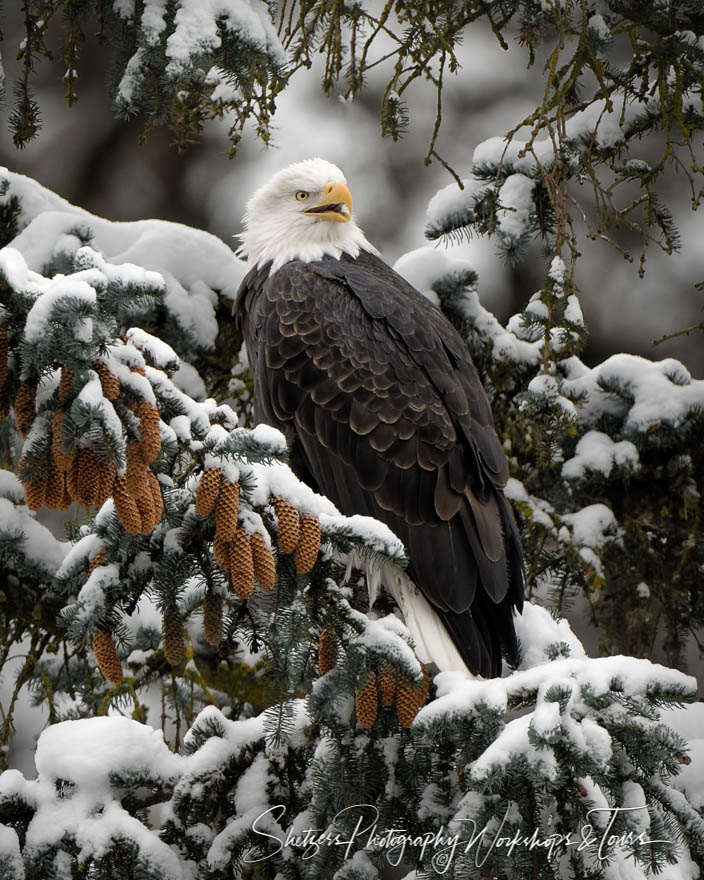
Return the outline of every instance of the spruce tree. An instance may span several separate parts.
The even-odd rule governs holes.
[[[405,255],[396,267],[444,310],[465,338],[486,386],[512,473],[507,490],[523,534],[530,602],[517,624],[522,651],[520,666],[489,682],[423,671],[392,601],[377,589],[382,578],[405,564],[404,549],[389,531],[364,517],[346,518],[292,476],[282,435],[251,423],[252,388],[229,311],[244,268],[227,246],[204,233],[153,220],[117,226],[78,209],[19,175],[0,176],[0,601],[0,671],[5,679],[0,734],[3,768],[13,765],[18,710],[30,700],[36,708],[36,778],[10,768],[0,775],[0,876],[11,878],[327,878],[424,877],[569,878],[696,877],[703,860],[701,710],[694,678],[651,661],[682,668],[688,639],[702,646],[703,464],[697,441],[704,417],[704,384],[673,358],[658,362],[621,353],[591,367],[580,358],[586,335],[575,279],[581,235],[601,240],[644,268],[649,245],[675,251],[678,233],[661,191],[668,172],[679,168],[696,209],[702,193],[696,138],[703,128],[704,20],[699,3],[581,2],[399,3],[382,6],[171,0],[42,0],[22,4],[24,33],[10,125],[19,148],[41,132],[42,117],[32,78],[58,36],[69,106],[81,94],[80,46],[96,30],[110,60],[108,86],[117,114],[168,127],[181,150],[195,143],[209,118],[228,118],[233,154],[249,119],[267,143],[277,94],[321,53],[325,91],[359,96],[373,67],[386,71],[379,116],[384,134],[398,139],[409,125],[408,93],[420,80],[437,93],[437,116],[425,159],[444,164],[455,179],[428,206],[428,240],[488,234],[508,259],[518,260],[537,239],[544,247],[543,281],[520,313],[503,324],[481,304],[473,267],[428,247]],[[449,76],[461,75],[457,47],[468,30],[483,23],[546,80],[542,101],[510,130],[475,146],[464,179],[442,158],[442,96]],[[567,623],[574,601],[585,603],[605,656],[589,658]]]
[[[0,254],[2,278],[3,400],[2,562],[6,572],[2,658],[23,657],[11,704],[4,708],[3,746],[9,748],[16,702],[30,694],[50,712],[36,752],[36,780],[9,768],[0,777],[0,862],[8,878],[385,877],[395,867],[400,876],[607,878],[667,870],[691,878],[703,857],[704,821],[692,784],[703,760],[676,729],[696,695],[695,679],[641,657],[587,657],[568,624],[531,603],[518,621],[522,663],[500,680],[470,680],[457,672],[426,676],[392,602],[381,594],[371,611],[368,604],[384,573],[405,564],[404,549],[385,527],[362,517],[345,518],[291,475],[282,436],[270,428],[246,426],[231,405],[206,397],[213,380],[247,413],[250,389],[238,358],[216,361],[224,343],[215,319],[232,297],[244,269],[226,246],[197,231],[152,220],[118,228],[67,205],[25,178],[5,173],[3,197],[18,232]],[[505,328],[478,303],[476,277],[465,264],[422,250],[402,259],[399,270],[418,277],[461,329],[483,371],[513,472],[508,492],[521,519],[533,596],[548,605],[586,589],[598,611],[620,602],[618,588],[640,577],[623,513],[654,502],[644,488],[654,475],[683,462],[700,415],[704,382],[690,378],[681,364],[638,363],[624,355],[588,369],[576,353],[584,336],[579,303],[560,257],[551,258],[543,287]],[[695,514],[672,522],[672,537],[700,554]],[[47,529],[45,509],[69,506],[69,538],[61,541]],[[635,584],[638,600],[666,604],[666,581],[651,577],[648,596]],[[664,572],[677,561],[653,539],[651,557]],[[149,260],[149,271],[121,257]]]

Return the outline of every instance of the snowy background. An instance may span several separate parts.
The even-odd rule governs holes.
[[[341,166],[350,183],[361,225],[390,263],[409,250],[428,244],[423,235],[426,207],[436,191],[452,181],[440,164],[423,165],[435,113],[435,91],[417,82],[409,100],[411,124],[405,139],[396,144],[380,138],[377,112],[384,82],[382,67],[371,70],[368,88],[362,99],[352,104],[322,95],[318,70],[298,72],[279,99],[272,147],[266,148],[249,132],[235,161],[228,161],[225,123],[207,123],[202,142],[180,157],[169,145],[169,134],[155,130],[145,147],[137,148],[141,125],[114,120],[105,89],[105,61],[94,42],[85,47],[77,87],[79,101],[70,112],[65,108],[60,64],[38,64],[38,95],[43,115],[43,129],[38,139],[21,152],[15,151],[5,123],[0,128],[0,165],[27,174],[72,202],[113,221],[158,217],[206,229],[233,245],[232,236],[241,230],[242,208],[254,188],[288,163],[317,154]],[[678,357],[696,377],[704,376],[704,351],[698,336],[684,337],[652,349],[651,339],[699,322],[703,298],[691,285],[704,276],[704,262],[699,245],[704,227],[702,213],[692,213],[683,179],[670,181],[672,205],[682,234],[682,252],[671,257],[650,249],[645,280],[638,279],[635,267],[605,245],[582,241],[583,262],[577,278],[590,337],[585,359],[591,365],[618,350],[655,358]],[[490,31],[475,27],[459,50],[462,67],[458,77],[447,77],[439,152],[462,177],[468,176],[474,148],[486,138],[503,134],[533,108],[543,86],[539,63],[526,73],[527,53],[514,42],[509,52],[502,51]],[[456,247],[479,271],[481,300],[503,320],[520,309],[542,279],[545,259],[536,245],[519,267],[505,266],[492,241],[476,240]],[[9,48],[21,39],[20,9],[8,3],[2,28]],[[7,49],[3,58],[9,84],[18,66]],[[10,110],[2,108],[3,123]]]

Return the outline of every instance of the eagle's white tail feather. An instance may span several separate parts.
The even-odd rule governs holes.
[[[478,677],[469,671],[449,636],[445,627],[438,615],[412,580],[391,561],[371,562],[355,552],[350,555],[347,568],[348,580],[354,567],[365,571],[368,585],[370,606],[373,604],[382,586],[395,600],[404,618],[404,622],[414,642],[415,652],[421,663],[433,663],[442,671],[461,671],[473,679]]]

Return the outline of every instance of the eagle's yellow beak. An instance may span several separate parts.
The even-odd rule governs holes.
[[[324,220],[330,220],[338,222],[347,222],[351,219],[353,203],[350,190],[345,184],[338,182],[330,182],[324,186],[325,198],[322,203],[317,206],[306,209],[303,213],[314,216]]]

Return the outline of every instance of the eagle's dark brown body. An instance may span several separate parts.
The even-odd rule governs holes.
[[[487,676],[500,675],[502,653],[513,662],[517,652],[512,611],[523,603],[523,561],[515,524],[501,490],[507,479],[507,464],[493,426],[489,405],[465,344],[441,312],[379,258],[365,251],[358,257],[327,258],[314,262],[291,261],[269,277],[269,264],[249,272],[240,289],[236,306],[255,382],[255,414],[258,420],[282,429],[291,447],[291,465],[298,477],[331,499],[345,515],[365,514],[383,521],[404,542],[410,559],[409,574],[442,619],[463,660],[473,672]]]

